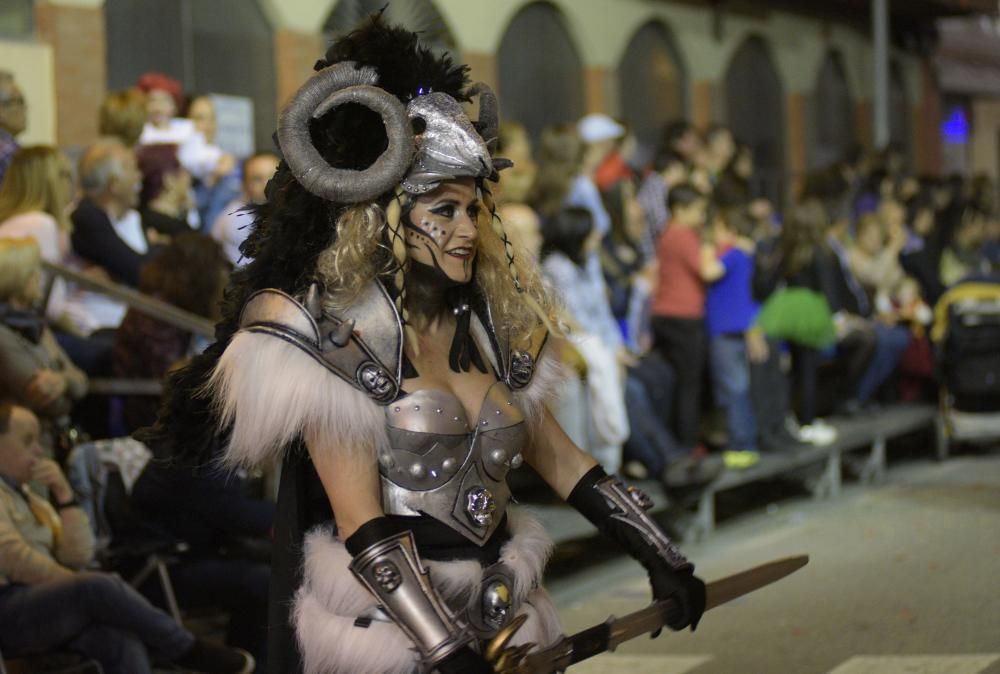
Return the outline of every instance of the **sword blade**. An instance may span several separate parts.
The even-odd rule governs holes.
[[[620,618],[611,617],[605,622],[564,638],[548,648],[522,656],[519,661],[497,671],[521,674],[549,674],[604,652],[613,651],[622,643],[664,627],[667,623],[670,615],[678,609],[673,599],[654,602],[649,606]],[[780,580],[806,565],[809,560],[807,554],[776,560],[706,584],[706,611]]]

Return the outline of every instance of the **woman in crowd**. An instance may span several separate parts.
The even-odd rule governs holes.
[[[602,241],[600,260],[608,290],[612,314],[620,326],[626,341],[631,349],[636,352],[644,350],[641,346],[649,342],[649,304],[656,265],[645,259],[640,250],[640,241],[645,228],[644,212],[636,197],[635,183],[630,180],[621,180],[601,194],[611,221],[611,229]]]
[[[69,261],[70,249],[69,237],[72,226],[69,213],[75,194],[75,184],[71,167],[67,158],[54,147],[40,145],[22,148],[14,157],[0,186],[0,238],[14,238],[29,237],[35,240],[45,261],[64,265]],[[75,331],[72,320],[67,313],[67,287],[62,281],[56,281],[53,287],[46,313],[60,328]]]
[[[146,119],[146,96],[137,88],[131,88],[108,93],[99,110],[99,132],[101,136],[108,136],[120,139],[127,147],[131,148],[137,145],[142,134]]]
[[[196,178],[193,185],[194,195],[202,231],[208,233],[213,224],[229,203],[241,194],[241,179],[239,167],[231,155],[223,154],[223,158],[209,175]],[[195,128],[210,146],[215,146],[218,129],[216,109],[213,99],[206,94],[195,94],[190,97],[185,117],[192,121]]]
[[[31,410],[43,420],[46,444],[51,447],[53,433],[67,418],[75,402],[85,396],[88,378],[70,360],[35,309],[41,297],[41,256],[39,247],[32,238],[0,239],[0,399],[14,402]]]
[[[332,45],[317,72],[284,111],[278,135],[284,159],[275,178],[275,198],[261,208],[246,247],[254,259],[236,275],[217,342],[176,377],[160,431],[149,438],[188,453],[206,452],[217,433],[227,438],[227,459],[231,465],[260,465],[284,456],[277,530],[274,621],[269,658],[273,671],[411,672],[418,664],[447,673],[493,671],[477,647],[520,613],[528,617],[514,641],[550,644],[560,633],[550,601],[538,587],[548,544],[538,525],[511,511],[506,472],[527,460],[558,492],[648,565],[657,597],[676,596],[683,610],[674,628],[696,623],[704,604],[704,586],[680,554],[628,498],[607,502],[626,489],[567,439],[544,407],[541,390],[550,368],[541,350],[554,312],[538,278],[515,258],[492,208],[489,184],[504,163],[491,157],[484,140],[496,136],[496,100],[482,84],[467,90],[463,68],[417,47],[417,36],[373,20]],[[457,102],[481,94],[478,130]],[[287,637],[287,610],[294,590],[294,622],[303,659]],[[316,100],[332,104],[316,121]],[[206,387],[214,405],[192,395]],[[301,525],[316,525],[303,542]],[[378,112],[363,115],[350,101]],[[645,539],[660,541],[660,554]]]
[[[166,144],[141,146],[136,153],[137,164],[142,176],[139,207],[143,228],[150,243],[168,243],[171,237],[190,230],[188,220],[194,204],[191,191],[191,176],[179,162],[176,145]]]
[[[794,363],[794,388],[798,404],[799,436],[804,441],[820,445],[830,444],[837,438],[834,429],[817,418],[817,373],[820,363],[820,351],[833,345],[836,339],[830,302],[836,294],[837,260],[826,244],[828,220],[824,206],[814,199],[794,206],[788,214],[781,232],[774,244],[759,252],[754,279],[754,296],[764,304],[758,323],[768,337],[785,340],[790,346]]]
[[[181,163],[195,178],[203,180],[227,174],[233,170],[235,162],[232,157],[208,141],[192,120],[175,116],[183,109],[184,97],[181,85],[177,80],[160,73],[151,72],[141,76],[136,86],[146,95],[147,120],[139,140],[140,145],[174,144],[178,146],[178,157]]]
[[[142,268],[139,288],[141,292],[213,321],[218,320],[223,290],[227,282],[230,266],[217,241],[190,231],[178,236]],[[172,369],[183,364],[189,353],[192,337],[191,333],[131,308],[116,331],[113,361],[113,376],[124,378],[160,380]],[[147,396],[125,396],[124,401],[124,422],[128,434],[155,422],[159,403],[156,398]]]

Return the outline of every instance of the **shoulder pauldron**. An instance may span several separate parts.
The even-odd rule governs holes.
[[[301,300],[277,289],[266,289],[254,293],[246,303],[240,318],[240,330],[268,334],[284,340],[305,352],[318,363],[383,406],[400,396],[402,377],[403,324],[394,303],[382,283],[376,280],[368,285],[352,305],[335,315],[324,309],[325,303],[317,286],[313,284]],[[485,334],[499,379],[513,390],[524,389],[530,382],[548,335],[543,329],[538,332],[525,349],[512,348],[505,333],[494,324],[488,304],[483,302],[474,308],[475,321]]]

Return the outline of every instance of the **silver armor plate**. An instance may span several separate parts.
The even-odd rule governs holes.
[[[420,391],[404,396],[385,408],[391,450],[379,459],[383,506],[387,514],[412,516],[422,514],[435,518],[479,545],[487,541],[499,525],[510,499],[510,491],[506,483],[507,472],[523,463],[522,452],[528,439],[524,416],[504,382],[496,382],[486,394],[477,421],[471,424],[460,402],[452,394],[440,391]]]

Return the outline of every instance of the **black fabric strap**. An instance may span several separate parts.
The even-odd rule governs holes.
[[[601,465],[596,465],[580,478],[567,499],[567,503],[584,515],[588,520],[599,527],[613,511],[602,496],[594,487],[596,483],[608,475]]]
[[[383,516],[368,521],[360,527],[348,538],[344,542],[347,551],[354,557],[375,544],[399,533],[400,529],[387,517]]]

